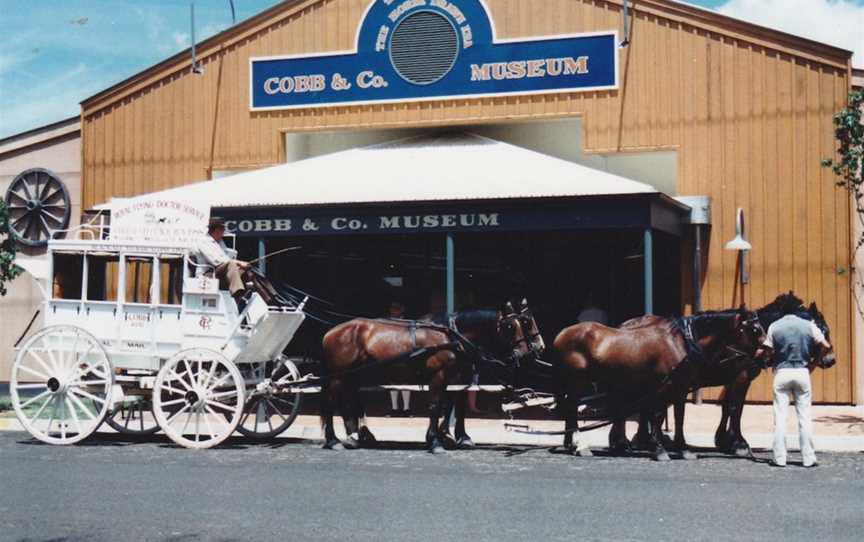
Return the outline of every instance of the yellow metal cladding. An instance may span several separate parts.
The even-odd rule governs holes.
[[[750,256],[751,282],[744,293],[748,306],[762,306],[780,292],[792,289],[802,298],[816,301],[830,323],[839,361],[833,370],[813,374],[816,401],[846,403],[853,401],[852,303],[849,280],[850,252],[850,203],[845,193],[834,186],[830,172],[820,166],[820,158],[833,156],[832,115],[846,103],[850,69],[848,53],[663,0],[636,1],[630,46],[620,50],[620,90],[520,97],[505,97],[260,112],[249,112],[249,57],[347,50],[354,47],[355,31],[369,0],[291,1],[204,43],[199,50],[205,73],[192,75],[187,55],[179,55],[83,103],[84,204],[89,207],[115,196],[128,196],[207,179],[215,169],[255,168],[283,162],[283,132],[429,126],[577,117],[583,120],[585,153],[676,150],[678,154],[678,194],[710,195],[713,199],[713,223],[703,294],[704,308],[725,308],[737,301],[735,255],[722,247],[733,236],[735,207],[746,208],[748,236],[755,247]],[[500,39],[622,29],[621,0],[487,0]],[[768,378],[763,377],[751,388],[750,400],[771,400]]]

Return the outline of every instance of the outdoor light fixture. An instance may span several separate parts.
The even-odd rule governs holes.
[[[737,251],[738,255],[741,272],[741,284],[749,284],[749,277],[746,268],[746,252],[751,250],[752,246],[744,237],[745,228],[744,225],[744,212],[743,208],[738,208],[736,219],[736,236],[725,245],[725,250]]]

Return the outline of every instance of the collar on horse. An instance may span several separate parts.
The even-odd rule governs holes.
[[[698,341],[693,328],[693,316],[683,316],[674,320],[674,322],[684,338],[686,355],[682,363],[689,361],[697,362],[703,365],[707,360],[704,350],[699,346]],[[744,358],[750,359],[751,365],[755,366],[757,363],[751,356],[730,345],[725,345],[725,350],[731,354],[727,357],[717,362],[717,365],[722,365],[731,361],[738,360]]]
[[[701,363],[705,361],[705,357],[703,349],[699,346],[693,330],[693,318],[689,316],[683,316],[676,319],[674,322],[684,338],[686,354],[685,359],[681,362],[689,360]]]

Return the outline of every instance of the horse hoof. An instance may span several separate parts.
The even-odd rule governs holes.
[[[445,449],[457,449],[459,446],[458,440],[448,433],[444,433],[443,435],[439,437],[441,441],[441,443]],[[429,445],[431,446],[431,442]]]
[[[655,461],[662,462],[666,462],[671,461],[671,459],[667,452],[663,451],[665,452],[655,453],[654,458]]]
[[[360,449],[361,445],[360,441],[353,437],[349,437],[344,441],[342,442],[344,449],[353,450]]]
[[[625,456],[632,455],[633,451],[632,447],[630,445],[629,441],[624,440],[613,444],[610,444],[609,449],[609,453],[614,456]]]
[[[463,449],[470,449],[475,448],[475,444],[471,438],[467,436],[465,436],[458,439],[456,443],[458,448]]]
[[[365,426],[360,428],[359,433],[359,441],[363,446],[368,447],[373,447],[377,445],[377,440],[373,434],[366,426]]]
[[[591,448],[584,448],[580,449],[577,449],[574,453],[576,456],[585,458],[589,457],[593,457],[593,452],[589,449]]]
[[[733,454],[737,457],[747,457],[749,456],[751,452],[749,448],[749,447],[744,447],[734,448]]]
[[[685,460],[693,460],[697,459],[697,458],[696,454],[695,454],[689,450],[682,450],[681,453],[681,458]]]
[[[345,450],[345,448],[341,441],[336,440],[327,442],[323,445],[323,449],[329,450],[340,451]]]
[[[445,454],[446,452],[445,448],[442,445],[438,444],[430,448],[429,452],[434,455],[436,455]]]

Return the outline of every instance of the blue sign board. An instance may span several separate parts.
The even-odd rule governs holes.
[[[618,41],[616,32],[567,35],[501,40],[496,37],[494,23],[483,0],[371,0],[359,24],[354,51],[293,56],[250,58],[250,108],[254,111],[340,105],[429,100],[517,94],[521,95],[613,89],[618,87]]]
[[[623,197],[598,197],[512,202],[493,202],[461,204],[415,205],[384,204],[361,209],[354,207],[304,207],[286,208],[276,211],[264,208],[254,209],[221,209],[218,214],[225,217],[227,230],[241,237],[276,237],[354,235],[425,234],[433,233],[539,231],[587,229],[628,228],[641,230],[649,227],[676,235],[680,234],[682,206],[666,201],[658,194],[640,194]]]

